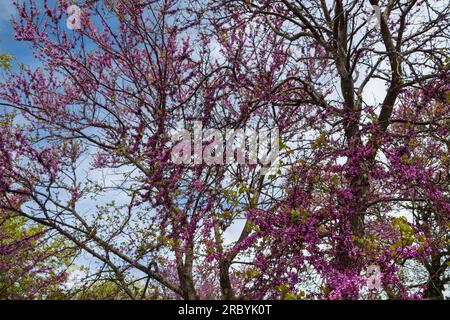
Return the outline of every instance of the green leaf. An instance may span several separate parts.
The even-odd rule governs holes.
[[[12,60],[12,56],[9,54],[1,54],[0,57],[0,67],[6,70],[10,70],[12,66],[11,62]]]
[[[295,209],[291,211],[291,222],[293,223],[297,223],[299,218],[299,211],[296,209]]]

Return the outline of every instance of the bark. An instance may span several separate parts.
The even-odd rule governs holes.
[[[196,292],[193,277],[193,250],[192,246],[186,251],[184,263],[180,263],[177,267],[178,274],[180,281],[180,286],[182,293],[183,299],[188,300],[198,300],[198,296]]]
[[[232,300],[233,298],[233,292],[230,280],[229,274],[230,262],[227,260],[223,260],[220,264],[220,284],[222,296],[222,299],[227,300]]]
[[[432,254],[431,259],[431,263],[427,267],[428,275],[427,286],[424,293],[424,298],[428,299],[439,300],[443,300],[444,298],[443,292],[444,290],[445,281],[442,276],[447,266],[441,264],[441,254]]]

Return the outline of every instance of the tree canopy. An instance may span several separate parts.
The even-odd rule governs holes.
[[[54,298],[102,299],[443,299],[449,279],[450,94],[449,69],[450,5],[447,1],[407,0],[360,1],[278,0],[213,1],[149,0],[107,0],[76,3],[80,16],[67,14],[72,1],[23,0],[16,4],[18,15],[14,18],[15,40],[28,43],[38,64],[15,66],[10,56],[2,56],[0,62],[5,68],[0,86],[0,103],[5,120],[0,127],[0,211],[13,217],[0,225],[0,271],[0,297],[9,297],[52,298],[51,292],[68,284],[65,267],[74,261],[92,261],[82,280]],[[228,136],[226,131],[265,132],[277,129],[278,135],[266,146],[262,137],[243,137],[244,143],[234,148],[237,138]],[[204,162],[205,155],[220,157],[222,141],[231,151],[231,162]],[[23,270],[32,270],[13,286],[10,273],[19,277]],[[180,147],[180,131],[191,139]],[[370,283],[371,270],[377,270],[376,282]],[[186,161],[173,161],[174,154],[183,156]],[[10,259],[19,260],[14,269],[9,266]],[[259,154],[255,161],[250,161],[253,150]]]

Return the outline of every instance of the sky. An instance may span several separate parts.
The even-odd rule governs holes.
[[[17,14],[16,11],[15,6],[12,4],[13,0],[0,0],[0,54],[10,53],[14,58],[13,66],[17,68],[18,62],[23,63],[29,65],[34,65],[36,62],[32,54],[29,43],[16,41],[14,38],[14,32],[11,21],[12,17]]]

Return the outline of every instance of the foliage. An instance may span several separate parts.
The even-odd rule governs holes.
[[[18,16],[14,24],[16,40],[28,42],[40,66],[6,70],[7,80],[0,85],[0,99],[6,114],[18,113],[21,124],[0,126],[0,208],[47,228],[98,263],[92,287],[77,296],[82,299],[119,298],[183,299],[215,298],[232,299],[398,299],[443,298],[444,286],[448,283],[449,153],[449,105],[448,32],[450,4],[439,2],[438,10],[426,1],[380,1],[383,13],[378,29],[367,24],[368,9],[357,1],[250,1],[218,1],[134,0],[98,1],[81,4],[81,30],[70,30],[65,26],[66,10],[71,1],[50,2],[29,0],[17,4]],[[271,169],[259,163],[211,165],[189,156],[190,163],[175,164],[170,157],[178,145],[173,132],[182,129],[192,132],[195,121],[201,121],[204,129],[280,129],[280,152]],[[382,288],[368,290],[366,269],[374,264],[380,268]],[[22,206],[13,205],[10,200],[20,196]],[[373,87],[377,88],[377,99],[371,99]],[[205,141],[198,148],[206,148],[211,142]],[[27,245],[36,248],[34,239]]]

